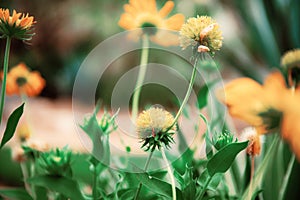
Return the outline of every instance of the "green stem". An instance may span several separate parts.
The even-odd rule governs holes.
[[[239,169],[237,165],[237,161],[234,161],[230,169],[231,169],[231,173],[234,180],[235,189],[237,194],[239,194],[241,189],[240,186],[241,188],[241,175]]]
[[[196,76],[197,68],[197,61],[198,61],[196,58],[195,64],[194,64],[192,73],[191,78],[189,84],[189,86],[184,99],[177,113],[171,126],[169,127],[171,128],[177,123],[178,119],[182,112],[184,107],[188,100],[192,91]]]
[[[175,181],[174,176],[169,163],[167,158],[163,147],[161,145],[160,149],[164,161],[167,166],[167,170],[171,181],[172,189],[172,194],[173,200],[176,200],[176,192]]]
[[[146,171],[150,163],[150,161],[153,155],[153,151],[151,151],[147,159],[146,163],[144,167],[144,171]],[[134,198],[134,200],[137,200],[142,187],[142,183],[140,182]]]
[[[5,97],[6,91],[6,81],[8,69],[9,56],[11,43],[11,38],[9,37],[7,37],[6,43],[6,47],[5,51],[3,67],[3,79],[1,92],[1,96],[0,111],[0,124],[1,126],[3,112],[4,106]]]
[[[209,176],[209,177],[206,181],[204,185],[202,190],[201,191],[201,192],[197,199],[201,200],[203,197],[205,193],[206,189],[208,186],[213,177],[211,176]]]
[[[94,167],[94,175],[93,179],[94,177],[93,184],[93,188],[92,192],[93,196],[93,199],[96,200],[98,199],[97,184],[97,170],[95,165]]]
[[[286,190],[289,180],[292,170],[295,160],[295,154],[293,154],[289,162],[287,170],[285,175],[283,181],[281,188],[279,192],[279,196],[278,200],[283,200],[285,195]]]
[[[143,37],[142,51],[141,56],[140,67],[138,77],[136,84],[135,89],[133,96],[132,109],[132,119],[135,123],[138,114],[139,100],[140,95],[141,91],[141,87],[144,81],[145,76],[147,68],[148,59],[149,55],[149,50],[148,45],[149,47],[149,42],[147,34],[146,33]]]

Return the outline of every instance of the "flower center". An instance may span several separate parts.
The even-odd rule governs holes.
[[[157,26],[155,24],[148,22],[144,22],[141,26],[142,29],[143,27],[143,31],[145,34],[152,35],[156,34],[157,30]]]
[[[269,108],[269,109],[263,112],[259,113],[259,116],[262,117],[263,121],[263,123],[265,126],[266,130],[270,132],[275,131],[276,131],[280,128],[281,124],[281,122],[283,114],[282,112],[273,108]]]
[[[27,79],[23,77],[18,77],[16,80],[17,85],[20,87],[26,84],[27,83]]]

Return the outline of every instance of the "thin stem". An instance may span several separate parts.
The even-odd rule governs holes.
[[[178,119],[182,112],[184,107],[188,100],[192,91],[195,80],[197,69],[197,61],[199,60],[196,60],[194,65],[193,68],[192,74],[191,77],[189,84],[189,86],[184,99],[177,113],[171,126],[169,127],[171,128],[177,123]]]
[[[234,180],[235,185],[235,189],[238,194],[240,193],[241,187],[241,176],[240,171],[237,165],[237,161],[234,161],[230,169],[231,169],[231,173]]]
[[[292,170],[295,160],[295,154],[293,154],[289,162],[287,170],[285,174],[281,188],[279,192],[279,196],[278,200],[283,200],[285,195],[286,190],[289,180]]]
[[[248,199],[251,200],[253,192],[252,189],[253,191],[253,180],[254,176],[255,164],[255,159],[254,155],[251,155],[251,168],[250,177],[249,190],[250,192],[248,194]]]
[[[97,173],[96,166],[94,166],[94,175],[93,179],[94,177],[93,184],[93,189],[92,193],[93,195],[93,199],[96,200],[98,199],[98,195],[97,188],[98,187],[97,184]]]
[[[145,76],[147,68],[148,59],[149,55],[149,47],[148,49],[149,44],[149,40],[147,35],[146,33],[143,37],[142,51],[141,56],[139,72],[138,77],[136,84],[135,89],[133,96],[132,109],[132,119],[135,123],[136,118],[137,118],[139,103],[139,99],[141,91],[141,87],[144,81]]]
[[[11,38],[9,37],[7,37],[6,43],[6,47],[5,51],[3,67],[3,79],[1,92],[1,96],[0,111],[0,124],[1,126],[3,112],[4,106],[5,97],[6,91],[6,82],[8,67],[9,57],[11,42]]]
[[[150,163],[150,161],[153,155],[153,151],[151,151],[147,159],[146,163],[144,167],[144,171],[146,171]],[[134,200],[137,200],[142,187],[142,183],[140,182],[134,198]]]
[[[167,158],[163,147],[161,145],[160,149],[164,161],[167,166],[167,170],[171,181],[172,189],[172,194],[173,200],[176,200],[176,192],[175,181],[173,173],[170,166]]]
[[[206,189],[207,188],[209,184],[212,179],[212,176],[209,176],[209,177],[205,183],[202,190],[201,189],[201,193],[200,193],[199,198],[196,198],[200,200],[203,198],[203,197],[205,193]]]

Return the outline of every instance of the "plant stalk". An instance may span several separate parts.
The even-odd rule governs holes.
[[[3,77],[1,93],[0,111],[0,124],[1,126],[3,112],[5,99],[6,93],[6,83],[8,68],[9,57],[11,44],[11,38],[9,37],[7,37],[6,43],[6,47],[5,51],[3,67]]]
[[[287,170],[285,175],[283,181],[281,188],[280,188],[278,200],[283,200],[285,195],[286,190],[289,180],[292,170],[295,160],[295,154],[292,154],[292,156],[289,162]]]
[[[175,181],[174,176],[169,163],[167,158],[165,152],[164,148],[161,145],[160,149],[164,161],[167,166],[167,170],[171,181],[172,189],[172,194],[173,200],[176,200],[176,192]]]
[[[201,191],[201,192],[197,199],[201,200],[203,197],[205,193],[206,189],[208,186],[213,177],[211,176],[209,176],[209,177],[205,183],[202,190]]]
[[[132,111],[132,118],[133,122],[135,122],[138,114],[139,100],[140,95],[141,91],[141,87],[144,81],[147,69],[147,66],[149,54],[149,47],[148,49],[149,44],[149,40],[147,35],[146,33],[143,37],[142,42],[142,51],[141,55],[140,66],[137,80],[134,93],[133,92]]]

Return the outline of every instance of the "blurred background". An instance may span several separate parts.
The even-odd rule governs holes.
[[[117,33],[123,31],[118,25],[119,16],[123,13],[123,5],[128,1],[112,0],[32,0],[28,1],[20,0],[2,0],[0,4],[1,8],[15,9],[19,12],[29,13],[34,16],[36,21],[35,30],[36,34],[30,44],[25,44],[20,41],[13,40],[12,45],[10,63],[10,68],[22,61],[26,63],[31,69],[39,71],[46,80],[47,84],[41,95],[48,100],[55,101],[62,99],[71,99],[73,83],[78,69],[89,52],[102,41]],[[224,47],[216,54],[215,58],[225,81],[240,76],[248,76],[260,82],[271,70],[280,69],[280,58],[283,53],[294,48],[300,48],[300,2],[296,0],[253,0],[249,1],[231,0],[175,0],[176,7],[173,12],[182,12],[187,18],[198,15],[208,15],[214,17],[220,25],[224,38]],[[118,78],[132,66],[136,66],[139,62],[139,51],[126,56],[127,58],[114,63],[105,73],[99,84],[102,88],[98,92],[99,97],[103,100],[105,104],[109,104],[112,90]],[[299,166],[295,165],[291,183],[287,193],[292,200],[299,194]],[[144,90],[141,101],[146,101],[154,97],[153,101],[160,101],[155,94],[161,92],[166,94],[167,90],[153,86]],[[0,40],[0,61],[3,62],[5,40]],[[157,102],[164,105],[173,106],[174,102],[168,100],[167,102]],[[165,1],[158,1],[158,5],[162,5]],[[156,60],[154,51],[152,59]],[[0,157],[2,166],[2,160],[8,158]],[[269,176],[276,176],[276,173]]]

